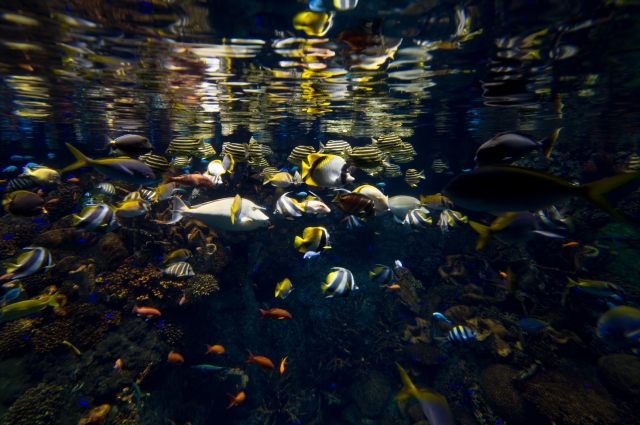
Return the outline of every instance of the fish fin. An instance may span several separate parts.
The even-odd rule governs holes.
[[[186,205],[182,199],[177,197],[173,197],[173,204],[172,215],[171,219],[167,222],[158,222],[164,224],[172,224],[176,223],[182,219],[190,210]]]
[[[628,339],[636,339],[640,338],[640,328],[638,329],[632,330],[624,332],[624,336]]]
[[[579,286],[579,283],[575,281],[568,277],[567,276],[568,282],[568,283],[566,287],[569,288],[575,287]]]
[[[57,296],[58,294],[56,291],[54,294],[50,295],[47,305],[50,306],[55,307],[59,306],[59,304],[57,300]]]
[[[469,221],[470,226],[479,234],[479,238],[476,245],[476,250],[479,250],[485,247],[493,235],[493,233],[490,227],[481,224],[473,221]]]
[[[555,233],[547,231],[534,230],[533,233],[539,234],[546,237],[557,238],[565,238],[565,236]]]
[[[401,379],[403,386],[401,390],[396,397],[397,401],[409,399],[416,396],[417,390],[415,386],[412,382],[406,371],[396,362],[396,365],[400,374]]]
[[[92,161],[88,158],[81,152],[70,144],[66,142],[66,145],[70,151],[74,156],[76,158],[76,162],[66,167],[60,172],[61,174],[69,171],[88,166]]]
[[[394,218],[395,222],[400,224],[404,224],[404,221],[399,219],[398,217],[394,215]]]
[[[18,267],[18,264],[9,263],[6,268],[6,272],[9,274],[13,273]]]
[[[263,180],[263,185],[267,185],[271,180],[271,177],[267,174],[265,174]]]
[[[539,142],[539,145],[542,147],[544,156],[547,158],[549,157],[556,141],[559,134],[562,129],[562,126],[552,132]]]
[[[425,175],[424,174],[424,170],[425,169],[421,170],[417,176],[418,177],[422,179],[426,179]]]
[[[334,198],[331,202],[334,203],[338,203],[342,199],[340,191],[336,191],[336,194]]]
[[[587,184],[579,186],[580,190],[577,195],[591,203],[595,206],[610,214],[624,222],[629,222],[622,214],[618,212],[604,196],[607,193],[633,180],[640,178],[640,172],[636,172],[634,173],[627,173],[606,178]]]
[[[371,279],[374,275],[375,277],[375,272],[371,271],[369,271],[369,276]]]
[[[298,236],[296,236],[294,240],[294,248],[300,248],[303,243],[304,243],[304,239],[302,237]]]
[[[233,226],[235,222],[235,216],[238,211],[240,208],[241,198],[239,194],[237,194],[234,199],[234,200],[230,209],[230,213],[231,223]]]
[[[105,134],[104,137],[105,140],[105,144],[102,150],[105,150],[111,146],[113,146],[115,145],[115,141],[111,139],[108,135]]]

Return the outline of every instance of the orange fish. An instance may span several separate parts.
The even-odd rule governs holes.
[[[503,272],[504,271],[499,271],[499,273],[501,277],[505,278],[507,277],[507,273]]]
[[[227,394],[230,396],[231,400],[230,404],[227,408],[227,409],[232,407],[236,405],[240,405],[245,399],[245,393],[242,391],[235,396],[231,394]]]
[[[168,354],[168,359],[167,359],[169,363],[184,363],[184,358],[179,354],[172,351]]]
[[[45,193],[42,189],[40,189],[37,191],[37,195],[42,197]]]
[[[183,294],[183,295],[179,302],[179,305],[182,306],[186,300],[186,294]]]
[[[208,353],[217,354],[223,354],[225,351],[224,347],[221,345],[213,345],[213,346],[206,344],[206,350],[205,354],[210,354]]]
[[[280,369],[279,369],[281,374],[283,374],[285,370],[285,364],[287,364],[286,359],[287,361],[288,356],[285,356],[282,360],[280,365]]]
[[[385,290],[388,291],[394,291],[399,290],[401,289],[400,285],[396,284],[391,284],[393,285],[389,285],[385,286]]]
[[[275,225],[272,225],[267,228],[270,230],[271,230],[275,228]]]
[[[274,308],[267,310],[259,309],[261,316],[260,318],[268,317],[280,320],[285,319],[292,319],[292,317],[290,313],[283,309],[275,308]]]
[[[574,242],[569,242],[562,245],[563,248],[567,247],[578,246],[579,244],[578,242],[572,241]]]
[[[27,64],[19,64],[19,66],[23,69],[27,70],[28,71],[34,71],[33,67],[31,65]]]
[[[255,363],[263,369],[265,370],[270,369],[275,369],[275,367],[271,360],[265,357],[261,356],[254,356],[251,352],[250,350],[246,350],[249,352],[249,359],[245,362],[253,362]]]
[[[149,318],[154,317],[161,316],[161,312],[158,310],[154,308],[148,307],[138,307],[137,305],[133,307],[132,313],[137,314],[138,317],[145,317]]]
[[[115,365],[113,368],[116,372],[120,372],[122,369],[123,363],[121,359],[119,358],[118,358],[115,363]]]
[[[67,179],[67,182],[76,183],[80,182],[80,179],[76,177],[71,178]]]

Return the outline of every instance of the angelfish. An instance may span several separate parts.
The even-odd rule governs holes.
[[[405,400],[414,397],[417,399],[425,415],[429,421],[430,425],[454,425],[454,420],[452,414],[445,397],[435,391],[427,390],[418,390],[412,382],[407,373],[398,363],[396,363],[403,385],[402,389],[396,397],[397,401]]]

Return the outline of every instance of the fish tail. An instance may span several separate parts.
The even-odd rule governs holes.
[[[294,242],[294,248],[300,248],[304,242],[305,242],[303,238],[299,236],[296,236]]]
[[[580,191],[577,195],[615,217],[624,222],[628,222],[628,220],[614,208],[611,204],[604,196],[607,193],[633,180],[640,178],[640,172],[634,173],[627,173],[606,178],[587,184],[579,186]]]
[[[396,397],[396,400],[400,401],[401,400],[405,400],[413,397],[417,397],[418,390],[412,382],[405,369],[403,369],[397,362],[396,365],[400,374],[401,379],[403,386],[402,388]]]
[[[336,194],[334,198],[331,202],[334,203],[338,203],[342,199],[341,195],[341,191],[336,191]]]
[[[249,359],[245,361],[248,362],[252,362],[254,358],[254,356],[251,351],[247,349],[246,351],[248,351],[249,355]]]
[[[225,408],[227,409],[233,407],[236,401],[236,400],[235,396],[229,393],[226,393],[229,395],[230,399],[230,405]]]
[[[549,157],[557,139],[562,128],[562,126],[552,132],[539,142],[540,145],[543,149],[543,153],[546,158]]]
[[[176,223],[182,219],[190,210],[181,198],[173,197],[173,203],[172,216],[170,220],[166,222],[158,222],[164,224],[172,224]]]
[[[577,287],[578,286],[578,282],[575,281],[568,277],[567,276],[568,281],[567,288]]]
[[[271,177],[267,174],[265,172],[265,174],[263,178],[263,185],[266,185],[271,181]]]
[[[112,145],[114,144],[114,142],[109,136],[105,134],[104,136],[105,142],[105,144],[102,150],[106,150],[108,148]]]
[[[82,152],[72,146],[68,143],[66,143],[67,147],[76,158],[76,162],[75,162],[67,167],[63,168],[59,173],[66,173],[67,171],[76,170],[79,168],[86,167],[91,165],[91,160],[85,156]]]
[[[419,174],[418,173],[417,177],[422,179],[426,179],[425,175],[424,174],[424,170],[425,169],[421,170]]]
[[[490,227],[481,224],[473,221],[469,221],[469,225],[479,234],[479,237],[476,246],[476,250],[483,249],[489,241],[493,235]]]
[[[261,315],[260,319],[263,319],[267,313],[267,310],[259,309],[259,311]]]
[[[59,304],[57,300],[57,292],[55,292],[55,293],[51,295],[47,304],[48,304],[48,306],[56,307],[60,305]]]

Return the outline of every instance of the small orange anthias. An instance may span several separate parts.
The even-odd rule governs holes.
[[[178,353],[172,351],[168,354],[168,358],[167,359],[169,363],[184,363],[184,358]]]
[[[136,305],[133,309],[131,313],[137,314],[138,317],[146,317],[148,318],[161,316],[161,312],[158,310],[154,308],[148,307],[140,307]]]
[[[272,361],[265,357],[261,356],[254,356],[251,352],[250,350],[246,350],[249,352],[249,359],[245,362],[253,362],[255,363],[263,369],[265,370],[272,369],[270,370],[275,369],[275,367]]]
[[[275,308],[274,308],[267,310],[259,309],[259,310],[261,314],[261,319],[265,317],[272,318],[280,320],[285,319],[292,319],[292,318],[291,314],[287,311],[283,309]]]
[[[118,358],[115,363],[115,365],[113,368],[116,372],[120,372],[122,369],[123,363],[121,359],[119,358]]]
[[[227,409],[232,407],[236,405],[240,405],[245,399],[245,393],[242,391],[236,395],[228,394],[229,395],[231,399],[230,404],[227,408]]]
[[[221,345],[213,345],[213,346],[206,344],[206,350],[205,354],[210,354],[208,353],[217,354],[221,354],[225,353],[225,350],[223,346]]]

